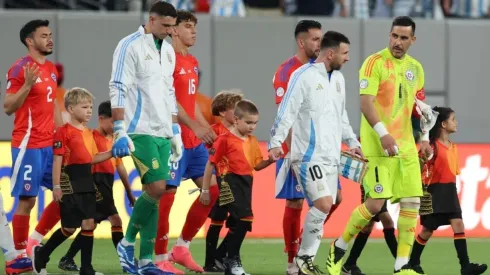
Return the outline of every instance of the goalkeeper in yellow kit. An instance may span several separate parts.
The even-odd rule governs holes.
[[[411,115],[417,113],[414,109],[415,98],[424,100],[424,72],[420,63],[406,53],[411,45],[415,42],[415,23],[410,17],[402,16],[393,20],[388,47],[368,57],[359,72],[360,82],[361,109],[362,115],[360,135],[363,151],[369,162],[369,169],[362,183],[366,193],[366,199],[364,203],[355,208],[341,237],[332,243],[327,261],[327,269],[330,275],[340,275],[343,257],[350,241],[363,228],[367,225],[374,215],[378,213],[387,199],[391,199],[392,203],[400,203],[400,212],[397,224],[398,230],[398,245],[394,271],[396,275],[417,274],[408,263],[411,249],[415,236],[415,231],[420,203],[420,198],[423,194],[418,154],[416,144],[413,136]],[[422,139],[420,150],[428,157],[432,154],[427,133]]]

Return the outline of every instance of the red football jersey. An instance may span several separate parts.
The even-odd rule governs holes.
[[[116,166],[122,164],[122,158],[112,158],[103,162],[92,165],[92,173],[114,174]],[[98,130],[93,130],[93,136],[98,152],[105,152],[112,149],[113,142],[113,137],[108,137],[103,136]]]
[[[275,100],[276,104],[280,104],[287,90],[289,80],[292,73],[297,69],[303,65],[303,64],[295,55],[281,64],[274,75],[273,82],[273,87],[275,91]],[[286,143],[283,143],[282,147],[285,156],[289,150],[287,147]]]
[[[40,148],[52,146],[54,134],[54,101],[56,97],[58,72],[54,64],[47,60],[44,64],[40,64],[33,60],[29,55],[16,61],[9,70],[7,74],[7,93],[15,94],[25,83],[23,66],[35,62],[39,67],[40,76],[33,86],[24,102],[15,113],[14,126],[12,134],[12,147],[19,147],[24,138],[28,138],[27,148]]]
[[[176,51],[176,64],[174,74],[174,85],[177,102],[181,105],[191,119],[195,119],[195,110],[198,82],[198,62],[196,58],[189,54],[184,56]],[[182,124],[181,125],[182,133],[181,133],[183,144],[186,149],[194,148],[201,144],[201,142],[192,131],[192,130]]]

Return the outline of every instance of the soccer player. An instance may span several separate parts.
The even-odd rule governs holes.
[[[461,172],[459,171],[457,145],[449,140],[450,135],[456,132],[458,124],[455,116],[455,112],[450,108],[444,107],[436,107],[432,109],[439,113],[434,127],[430,130],[429,135],[430,143],[434,151],[434,155],[431,160],[426,161],[423,170],[424,197],[420,211],[422,230],[415,240],[409,263],[418,274],[425,274],[420,265],[420,260],[423,249],[435,230],[440,226],[447,225],[451,225],[454,235],[454,243],[461,267],[461,275],[472,275],[483,274],[487,269],[487,264],[482,264],[470,263],[467,248],[461,209],[457,193],[456,182],[456,176]]]
[[[286,139],[291,128],[292,142],[290,152],[291,166],[297,175],[310,208],[305,220],[301,246],[294,261],[302,274],[319,274],[318,267],[314,265],[313,259],[317,252],[323,233],[323,224],[336,198],[338,186],[338,166],[340,162],[341,146],[342,142],[346,143],[354,154],[362,155],[359,143],[350,125],[345,107],[345,80],[340,70],[343,64],[349,60],[349,40],[345,35],[330,30],[322,37],[319,56],[313,63],[305,64],[293,73],[285,98],[279,106],[278,113],[271,131],[271,139],[269,145],[269,154],[277,160],[283,153],[282,144]]]
[[[203,268],[205,272],[225,272],[224,263],[226,255],[226,249],[227,243],[231,236],[236,223],[233,216],[229,216],[226,207],[219,205],[219,201],[216,201],[209,214],[211,220],[206,237],[206,248],[205,265]],[[222,91],[215,96],[211,104],[211,111],[213,116],[219,117],[220,123],[216,123],[211,126],[217,137],[228,132],[235,124],[234,110],[237,103],[243,99],[243,94],[231,90],[229,91]],[[226,226],[229,230],[218,248],[217,248],[220,232],[225,222],[226,220]]]
[[[113,194],[114,174],[117,171],[126,191],[130,206],[134,205],[135,199],[132,193],[127,171],[124,166],[120,158],[115,158],[93,165],[92,170],[94,182],[97,188],[97,196],[96,213],[94,219],[95,223],[100,223],[105,220],[108,219],[111,224],[111,229],[112,241],[117,250],[117,244],[121,241],[124,236],[122,228],[122,222],[115,205]],[[104,101],[98,107],[98,126],[93,132],[95,143],[99,152],[104,152],[111,149],[113,141],[113,125],[110,101]],[[79,271],[74,261],[74,258],[82,246],[81,242],[83,238],[80,232],[74,240],[66,254],[61,259],[58,266],[61,270],[70,271]]]
[[[253,177],[254,171],[259,171],[267,167],[274,162],[270,159],[264,160],[261,151],[258,141],[252,134],[255,129],[259,119],[259,113],[257,107],[250,100],[242,100],[236,104],[234,112],[235,124],[230,131],[219,136],[210,150],[210,154],[209,161],[207,162],[202,189],[209,190],[211,184],[212,174],[215,170],[220,180],[221,186],[219,202],[220,206],[225,206],[230,214],[235,219],[236,223],[233,235],[229,239],[227,243],[227,264],[225,274],[230,275],[244,275],[246,273],[242,266],[240,258],[240,249],[247,232],[251,231],[253,218],[252,205],[252,193]],[[209,192],[202,192],[200,198],[201,202],[206,205],[213,203]]]
[[[46,266],[53,251],[75,232],[77,228],[81,228],[81,262],[80,275],[96,275],[92,263],[94,219],[96,211],[96,188],[93,181],[92,164],[99,163],[112,158],[112,152],[108,151],[99,153],[91,130],[85,126],[92,116],[92,107],[93,97],[91,93],[85,89],[76,87],[67,92],[65,96],[65,107],[71,116],[70,121],[56,130],[53,146],[54,150],[53,171],[53,199],[60,204],[61,228],[56,231],[44,245],[33,246],[32,259],[35,274],[47,274]]]
[[[395,274],[415,274],[413,269],[408,265],[408,258],[414,239],[414,233],[422,194],[421,177],[417,150],[413,135],[411,115],[414,109],[415,98],[424,100],[424,72],[420,63],[406,53],[415,40],[415,22],[409,17],[403,16],[394,19],[389,37],[389,47],[378,52],[368,57],[360,70],[360,87],[362,119],[361,124],[361,140],[370,168],[364,179],[363,186],[366,191],[366,201],[354,209],[346,228],[341,237],[332,243],[327,262],[327,270],[332,275],[340,274],[342,266],[342,259],[351,239],[361,231],[381,209],[387,199],[391,199],[392,203],[400,202],[400,215],[397,223],[398,233],[398,244],[395,265]],[[427,158],[432,153],[427,135],[422,138],[420,149]]]
[[[31,20],[20,29],[20,40],[27,47],[28,55],[16,61],[9,70],[7,74],[7,89],[4,101],[4,110],[7,115],[15,114],[14,127],[12,134],[12,152],[11,195],[19,199],[12,221],[15,248],[21,253],[25,253],[28,239],[30,214],[36,202],[36,198],[42,186],[52,190],[52,164],[53,160],[52,147],[55,126],[62,126],[61,114],[56,102],[56,94],[58,73],[54,64],[45,58],[53,52],[53,43],[52,34],[48,20]],[[59,215],[59,207],[45,209],[45,213],[55,216]],[[30,254],[30,250],[26,253]]]
[[[114,52],[111,79],[109,84],[114,130],[113,154],[117,157],[122,157],[130,153],[141,178],[143,193],[135,203],[125,236],[119,244],[117,249],[121,265],[125,271],[134,274],[170,274],[159,269],[152,261],[157,231],[159,201],[166,188],[166,180],[170,179],[170,166],[181,159],[183,151],[181,136],[181,129],[177,121],[178,112],[173,84],[173,77],[176,61],[175,51],[165,39],[175,27],[177,13],[174,7],[166,2],[158,1],[151,6],[147,23],[132,34],[122,39]],[[138,232],[140,235],[140,257],[139,266],[135,265],[134,246]]]
[[[196,38],[196,32],[197,18],[190,12],[179,10],[177,14],[176,26],[172,30],[172,46],[175,51],[176,61],[174,74],[173,72],[175,92],[179,110],[178,119],[182,129],[182,139],[184,146],[184,154],[180,161],[172,164],[170,172],[171,179],[167,181],[166,190],[160,201],[159,208],[159,216],[157,236],[155,248],[157,266],[164,271],[172,272],[176,274],[185,274],[180,270],[176,269],[170,262],[175,262],[195,272],[203,272],[203,268],[194,261],[189,250],[190,242],[205,222],[212,206],[201,204],[197,198],[190,208],[181,234],[169,255],[167,251],[169,226],[169,216],[177,188],[181,182],[182,178],[192,179],[196,185],[202,186],[202,178],[208,157],[208,151],[203,143],[211,144],[216,137],[210,126],[202,114],[196,100],[196,90],[198,86],[198,60],[189,53],[189,48],[194,45]],[[210,191],[214,202],[219,196],[219,189],[214,180]]]

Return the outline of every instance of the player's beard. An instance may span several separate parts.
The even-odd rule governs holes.
[[[52,54],[54,52],[51,50],[47,51],[45,50],[39,50],[38,48],[39,53],[44,56],[47,56]]]

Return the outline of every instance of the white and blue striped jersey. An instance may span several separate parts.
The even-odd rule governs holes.
[[[271,138],[268,149],[280,147],[286,138],[290,129],[292,129],[292,138],[290,152],[292,163],[320,163],[326,165],[339,165],[342,142],[346,143],[350,148],[361,147],[351,127],[345,107],[345,81],[343,75],[340,71],[327,72],[324,63],[308,63],[297,69],[292,75],[288,83],[287,91],[279,107],[275,121],[271,131]]]
[[[212,0],[210,8],[210,14],[215,15],[213,16],[230,17],[245,17],[246,15],[246,11],[245,6],[242,0]]]
[[[490,0],[454,0],[453,3],[452,11],[455,11],[456,14],[462,17],[471,18],[481,18],[487,16],[489,11],[490,4]]]
[[[178,113],[173,82],[173,77],[176,61],[175,51],[168,42],[163,41],[160,52],[157,48],[152,34],[146,34],[142,25],[138,31],[120,40],[114,52],[111,78],[109,84],[110,99],[112,108],[125,108],[124,120],[129,134],[142,134],[160,137],[169,138],[173,136],[172,125],[172,116]]]
[[[167,2],[171,4],[175,7],[175,9],[179,10],[194,11],[195,8],[193,0],[164,0]]]

